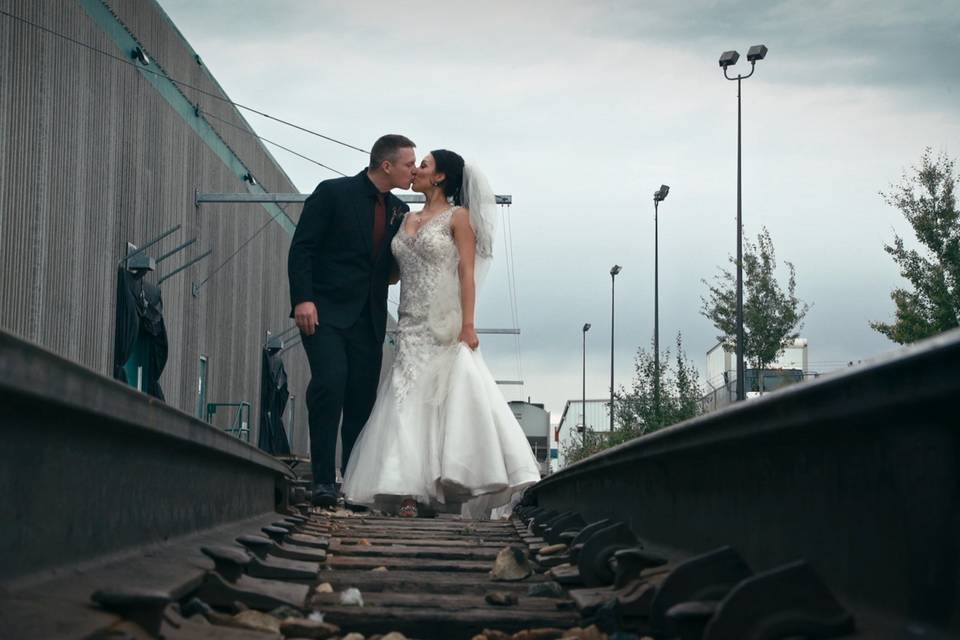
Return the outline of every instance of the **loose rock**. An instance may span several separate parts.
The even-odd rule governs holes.
[[[280,620],[268,614],[253,610],[247,610],[234,615],[232,619],[245,627],[251,629],[276,633],[280,631]]]
[[[405,636],[399,632],[394,631],[382,636],[381,640],[408,640]]]
[[[563,544],[553,544],[555,545],[550,545],[540,548],[538,552],[538,556],[548,556],[558,554],[563,552],[567,550],[567,545]]]
[[[357,542],[357,546],[371,546],[371,542],[367,539],[361,539]]]
[[[285,620],[291,618],[302,618],[304,614],[300,610],[288,605],[283,605],[269,612],[270,615],[281,620]]]
[[[379,566],[370,570],[373,572],[387,572],[389,571],[387,567],[385,566]]]
[[[564,629],[554,628],[534,628],[520,631],[513,635],[510,640],[556,640],[562,637],[564,633]]]
[[[490,574],[491,579],[495,581],[517,581],[522,580],[530,576],[533,570],[525,551],[519,547],[509,546],[501,550],[498,554]]]
[[[511,635],[499,630],[484,629],[482,633],[482,638],[485,638],[487,640],[511,640]]]
[[[366,640],[362,634],[355,632],[351,632],[341,638],[341,640]]]
[[[211,607],[203,601],[198,598],[194,597],[181,607],[181,611],[180,612],[183,617],[188,618],[198,613],[202,614],[206,614],[211,611]]]
[[[342,592],[340,598],[341,605],[350,606],[356,606],[363,607],[364,605],[362,595],[359,589],[352,587]]]
[[[527,595],[531,597],[564,597],[564,592],[561,586],[557,582],[550,582],[546,582],[531,584],[528,588]]]
[[[328,582],[324,582],[317,586],[314,593],[333,593],[334,591],[332,585]]]
[[[495,591],[493,592],[488,592],[485,596],[485,601],[489,604],[497,606],[512,606],[518,604],[518,599],[515,594],[501,591]]]
[[[586,628],[574,627],[563,634],[562,638],[570,640],[608,640],[608,636],[604,633],[595,625],[591,625]]]
[[[322,640],[338,635],[340,630],[338,626],[330,623],[315,621],[301,618],[299,619],[290,619],[285,621],[280,624],[279,629],[282,634],[287,637],[320,639]]]

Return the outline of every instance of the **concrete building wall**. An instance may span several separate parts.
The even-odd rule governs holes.
[[[210,248],[213,255],[161,285],[170,350],[161,382],[169,404],[195,416],[199,358],[205,354],[209,360],[208,401],[250,401],[252,442],[256,442],[261,347],[265,330],[277,331],[291,325],[285,262],[291,235],[261,205],[194,205],[194,192],[245,192],[249,187],[235,163],[226,162],[216,148],[226,146],[267,192],[298,191],[259,140],[202,114],[195,123],[170,104],[176,93],[238,127],[250,128],[234,106],[184,87],[165,92],[136,68],[7,18],[0,20],[0,326],[107,376],[112,372],[116,267],[129,242],[140,245],[179,223],[183,229],[148,253],[155,257],[193,236],[197,242],[146,277],[150,282]],[[3,10],[125,59],[130,57],[117,40],[132,37],[168,76],[221,96],[225,94],[157,3],[150,0],[44,0],[0,0]],[[295,404],[294,448],[306,452],[306,411],[302,397],[309,373],[301,348],[295,347],[284,356]],[[299,204],[286,208],[293,223],[300,216]],[[194,298],[190,289],[209,275],[210,279]],[[214,274],[213,270],[238,249],[239,253]],[[114,32],[103,25],[112,20]]]

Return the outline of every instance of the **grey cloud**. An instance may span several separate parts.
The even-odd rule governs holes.
[[[957,69],[957,56],[960,49],[960,5],[952,0],[921,2],[832,1],[798,2],[790,0],[765,3],[722,2],[708,1],[652,5],[618,0],[597,18],[604,32],[612,36],[667,42],[681,40],[693,43],[712,55],[714,65],[722,50],[733,48],[741,53],[740,69],[748,69],[744,56],[749,45],[764,43],[770,48],[769,61],[780,68],[767,74],[768,81],[776,82],[828,84],[854,82],[880,86],[917,87],[941,97],[954,97],[960,75]],[[650,64],[669,64],[669,60],[658,60]]]

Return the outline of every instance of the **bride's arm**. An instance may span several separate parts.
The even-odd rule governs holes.
[[[459,259],[458,272],[459,276],[462,316],[462,326],[458,340],[472,349],[476,349],[479,345],[479,341],[475,327],[475,304],[476,290],[474,273],[476,242],[476,237],[469,220],[469,210],[460,207],[452,216],[452,229],[454,240],[459,252]]]

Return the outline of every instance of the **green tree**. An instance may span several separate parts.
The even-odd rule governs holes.
[[[573,434],[570,439],[563,444],[563,457],[566,465],[572,464],[612,446],[609,442],[608,434],[605,432],[598,432],[587,427],[585,434],[577,433]]]
[[[954,191],[958,181],[954,161],[943,154],[935,158],[928,147],[921,157],[920,165],[912,168],[912,173],[904,175],[899,185],[892,185],[892,193],[880,193],[886,202],[900,210],[911,226],[921,246],[920,250],[906,248],[903,238],[895,234],[893,244],[883,246],[899,267],[901,275],[909,281],[911,289],[897,288],[890,293],[896,309],[894,323],[871,322],[870,326],[897,343],[904,344],[927,338],[960,325],[960,212],[957,208]]]
[[[702,394],[699,384],[699,375],[693,363],[687,358],[682,346],[682,336],[678,333],[676,340],[676,356],[672,358],[669,350],[661,354],[659,370],[660,381],[660,407],[656,406],[654,393],[656,373],[654,355],[641,348],[637,353],[634,364],[635,371],[631,389],[627,391],[621,387],[616,399],[615,422],[620,425],[618,429],[627,439],[654,432],[662,428],[693,417],[699,413]]]
[[[785,290],[777,280],[775,273],[777,265],[773,244],[768,230],[764,227],[758,235],[756,244],[745,240],[743,257],[744,297],[743,309],[744,323],[744,359],[758,371],[762,392],[763,370],[781,355],[786,345],[797,337],[809,307],[796,296],[796,280],[794,264],[784,261],[788,274]],[[727,350],[736,350],[736,258],[729,257],[734,269],[721,269],[712,284],[703,279],[709,290],[709,296],[702,299],[702,315],[711,320],[720,333],[717,338]]]
[[[682,347],[682,336],[678,333],[676,345],[676,355],[672,359],[669,350],[660,355],[660,408],[655,407],[654,398],[655,367],[653,353],[639,348],[634,363],[635,370],[631,388],[627,390],[621,387],[615,397],[615,422],[618,426],[614,432],[599,432],[588,428],[585,434],[577,434],[564,444],[563,451],[566,464],[570,464],[606,449],[692,417],[699,413],[702,394],[699,384],[698,373],[692,362],[687,359]]]

